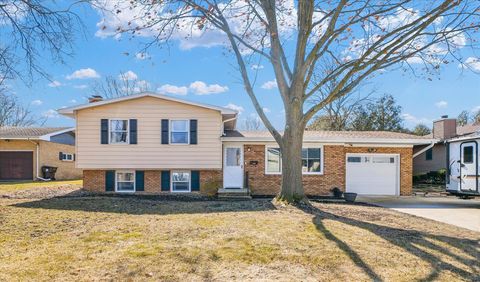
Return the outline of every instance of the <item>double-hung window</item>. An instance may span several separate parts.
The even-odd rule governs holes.
[[[171,144],[189,144],[189,121],[187,120],[171,120],[170,141]]]
[[[128,132],[128,120],[110,120],[110,144],[128,144],[128,137],[129,139]]]
[[[172,174],[171,184],[172,186],[172,192],[190,192],[190,172],[184,171],[173,171]]]
[[[302,148],[302,170],[303,174],[319,174],[323,173],[322,168],[322,147],[318,147],[314,148]],[[280,174],[282,165],[281,153],[279,148],[269,147],[266,150],[266,174]]]
[[[304,148],[306,149],[302,149],[302,172],[306,174],[322,173],[321,172],[321,149],[319,148]]]
[[[119,192],[135,192],[135,173],[132,171],[117,171],[116,174],[116,191]]]

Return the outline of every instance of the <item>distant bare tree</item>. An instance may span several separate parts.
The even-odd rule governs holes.
[[[10,79],[19,78],[28,83],[32,80],[33,76],[37,74],[48,78],[48,71],[40,65],[41,53],[45,50],[49,51],[51,60],[55,62],[63,63],[65,56],[72,55],[73,34],[78,31],[74,30],[75,22],[81,23],[78,16],[71,10],[72,4],[66,7],[59,7],[60,3],[56,1],[26,0],[12,0],[8,1],[0,1],[0,73],[2,77]]]
[[[460,126],[464,126],[470,123],[471,119],[470,114],[468,111],[464,110],[458,115],[457,120],[457,124]]]
[[[480,109],[476,111],[473,116],[473,123],[476,125],[480,125]]]
[[[1,79],[0,82],[0,127],[7,126],[23,126],[42,125],[46,122],[46,118],[39,118],[33,115],[29,108],[21,105],[18,100],[14,95],[8,93],[7,88],[1,85]]]
[[[92,86],[92,95],[97,95],[101,96],[105,98],[115,98],[119,97],[132,95],[138,93],[148,91],[150,87],[148,83],[144,80],[139,80],[136,78],[133,79],[126,74],[125,72],[121,72],[117,77],[113,76],[106,76],[104,80],[100,80],[95,82]]]
[[[261,120],[258,116],[253,116],[253,115],[248,117],[244,120],[243,129],[249,131],[258,131],[265,130],[265,126],[263,124]]]

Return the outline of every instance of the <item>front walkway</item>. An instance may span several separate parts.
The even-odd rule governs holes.
[[[479,198],[468,200],[464,200],[449,196],[450,197],[397,197],[375,196],[362,196],[357,198],[357,202],[363,202],[396,210],[402,212],[442,222],[454,225],[475,231],[480,232],[480,200]]]

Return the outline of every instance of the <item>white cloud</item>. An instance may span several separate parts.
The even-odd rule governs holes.
[[[161,40],[168,38],[179,42],[179,47],[184,50],[200,47],[229,46],[228,39],[225,34],[208,21],[200,25],[197,18],[191,17],[187,14],[161,29],[161,24],[151,24],[150,18],[146,16],[147,12],[164,18],[175,16],[176,11],[168,1],[156,1],[153,5],[136,3],[132,5],[129,0],[97,0],[94,7],[102,19],[97,24],[96,36],[103,38],[112,37],[120,40],[122,31],[134,31],[134,37],[151,37],[155,36]],[[251,8],[242,1],[229,1],[225,3],[219,3],[219,7],[230,26],[232,31],[237,35],[249,34],[248,43],[258,48],[269,45],[269,38],[263,36],[266,28],[258,17],[253,17],[253,22],[247,20],[241,15],[251,14]],[[287,37],[293,33],[297,24],[296,11],[294,0],[279,1],[277,18],[280,35]],[[247,48],[242,46],[241,53],[247,53]],[[180,12],[185,13],[185,9],[178,9]],[[119,13],[104,11],[120,11]],[[190,13],[195,14],[193,8]],[[145,26],[150,28],[141,29]],[[256,7],[258,11],[262,10]]]
[[[118,79],[122,80],[126,79],[124,80],[137,80],[138,78],[137,74],[130,70],[126,72],[119,75],[118,78]]]
[[[480,111],[480,105],[475,107],[474,107],[471,112],[474,113],[476,113]]]
[[[264,69],[264,66],[259,64],[253,64],[251,67],[252,70],[255,70]]]
[[[54,87],[53,88],[61,86],[63,84],[60,82],[55,80],[51,82],[47,85],[50,87]]]
[[[100,76],[94,69],[90,68],[86,68],[84,69],[80,69],[74,72],[66,77],[68,80],[77,79],[84,79],[95,78],[99,78]]]
[[[448,102],[441,100],[443,101],[440,101],[436,103],[435,104],[436,107],[439,108],[446,108],[448,106]]]
[[[57,111],[52,109],[50,109],[42,113],[42,116],[48,118],[59,118],[59,115]]]
[[[470,69],[474,71],[480,72],[480,58],[472,57],[470,57],[466,59],[464,63],[459,64],[459,67],[462,68],[466,68]]]
[[[240,115],[244,110],[245,109],[241,106],[231,103],[228,104],[224,107],[227,108],[237,111]]]
[[[270,90],[277,87],[277,84],[276,79],[274,80],[268,81],[264,83],[261,87],[261,88],[265,89]]]
[[[77,100],[73,99],[68,102],[72,103],[77,103]]]
[[[270,113],[271,111],[269,108],[265,107],[263,109],[264,114],[265,113]]]
[[[199,95],[207,95],[221,93],[228,91],[229,88],[226,86],[222,86],[218,84],[212,84],[208,85],[205,83],[201,81],[196,81],[192,83],[191,83],[189,87],[193,92],[194,94]]]
[[[167,84],[165,84],[156,89],[158,90],[157,91],[162,94],[168,94],[183,95],[181,96],[187,95],[188,91],[188,88],[185,86],[178,86]]]
[[[433,122],[431,119],[423,118],[419,118],[415,116],[408,113],[404,113],[406,114],[402,114],[402,118],[406,121],[410,123],[415,125],[420,124],[425,124],[427,125],[432,123]]]
[[[151,58],[151,57],[148,53],[144,52],[140,52],[135,54],[135,58],[138,60],[145,60]]]
[[[88,85],[83,84],[81,85],[74,85],[73,87],[77,89],[84,89],[88,88]]]
[[[34,100],[30,103],[35,106],[39,106],[43,104],[44,103],[40,100]]]

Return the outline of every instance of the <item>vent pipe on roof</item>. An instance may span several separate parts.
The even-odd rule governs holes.
[[[99,95],[94,95],[88,98],[90,104],[91,103],[98,102],[103,100],[103,97]]]

